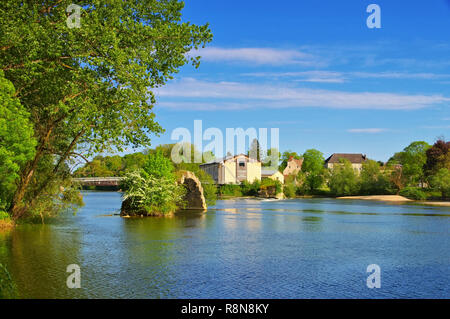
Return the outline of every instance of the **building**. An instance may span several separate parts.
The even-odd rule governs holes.
[[[268,178],[272,179],[273,180],[277,180],[284,184],[284,177],[282,173],[281,173],[277,170],[266,170],[262,169],[261,172],[261,179]]]
[[[300,171],[302,167],[303,162],[303,158],[299,159],[296,159],[292,156],[288,159],[286,168],[284,169],[282,174],[284,177],[285,178],[292,175],[296,176]]]
[[[353,168],[357,171],[360,172],[362,169],[362,164],[367,160],[366,155],[361,154],[341,153],[335,153],[325,160],[325,166],[326,168],[333,169],[334,165],[339,165],[340,159],[347,159],[351,163]]]
[[[233,156],[228,156],[224,158],[215,160],[211,162],[199,165],[202,170],[211,175],[214,180],[217,184],[238,184],[244,181],[252,182],[255,180],[261,180],[261,162],[244,154]]]

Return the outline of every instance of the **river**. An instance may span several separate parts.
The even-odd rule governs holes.
[[[114,215],[120,209],[121,195],[115,192],[83,192],[85,205],[75,216],[68,215],[44,225],[21,225],[8,234],[0,235],[0,263],[7,265],[22,298],[450,298],[450,208],[394,204],[356,200],[314,199],[272,200],[248,199],[220,200],[205,213],[180,213],[171,218],[143,218],[127,219]],[[66,266],[77,263],[81,270],[81,289],[69,289],[66,284],[67,277]],[[370,274],[366,270],[369,264],[378,264],[381,270],[381,288],[368,289],[365,281]]]

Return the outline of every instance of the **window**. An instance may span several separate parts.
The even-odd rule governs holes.
[[[245,167],[245,162],[239,162],[239,167]]]

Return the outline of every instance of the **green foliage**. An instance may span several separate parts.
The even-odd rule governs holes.
[[[442,168],[437,171],[437,173],[430,178],[430,184],[432,188],[437,190],[441,192],[442,196],[442,198],[450,198],[450,170],[445,168]]]
[[[305,174],[305,188],[312,192],[318,190],[323,184],[325,180],[326,175],[326,171],[324,167],[324,159],[323,155],[320,151],[313,149],[308,149],[303,155],[304,160],[302,166],[302,170]]]
[[[148,155],[146,155],[141,152],[136,153],[128,154],[121,157],[117,155],[113,156],[97,156],[91,161],[87,163],[82,167],[78,168],[73,174],[74,177],[110,177],[114,176],[118,177],[123,176],[127,173],[143,167],[147,159]]]
[[[376,195],[391,194],[389,178],[381,172],[380,165],[378,162],[372,160],[368,160],[362,164],[362,168],[360,178],[360,194],[365,195]]]
[[[11,277],[11,276],[5,266],[3,266],[0,262],[0,299],[9,299],[16,298],[17,296],[17,292],[16,287]]]
[[[261,181],[260,181],[256,179],[251,183],[250,183],[247,181],[243,181],[241,184],[241,190],[243,195],[246,196],[257,196],[261,186]]]
[[[20,103],[19,99],[14,97],[15,90],[11,82],[5,79],[3,71],[0,70],[0,177],[0,210],[4,210],[8,209],[14,193],[16,189],[16,183],[19,178],[20,171],[29,160],[34,156],[36,141],[33,136],[33,127],[29,120],[29,114]]]
[[[343,196],[354,195],[358,193],[359,189],[359,179],[357,174],[353,168],[351,162],[346,159],[340,159],[338,164],[333,166],[333,167],[329,181],[330,192],[336,196]]]
[[[425,191],[423,189],[416,187],[406,187],[401,190],[400,189],[399,195],[403,196],[409,199],[418,200],[425,200],[427,199],[427,195]]]
[[[8,220],[10,219],[10,215],[7,212],[0,210],[0,220]]]
[[[288,182],[290,183],[285,183],[284,188],[283,186],[283,191],[286,198],[294,198],[296,195],[297,189],[296,185],[292,182]]]
[[[130,207],[136,211],[145,210],[148,215],[165,215],[174,212],[178,207],[182,206],[182,202],[185,191],[184,187],[176,184],[173,178],[171,179],[166,176],[163,177],[150,174],[143,170],[138,170],[126,174],[122,183],[125,190],[124,196],[124,200],[130,199],[131,203]]]
[[[283,186],[280,181],[271,179],[269,178],[264,178],[266,179],[262,179],[260,189],[262,190],[267,189],[272,187],[275,188],[276,194],[282,193],[283,191]]]
[[[87,157],[106,151],[123,150],[128,146],[137,147],[149,145],[152,135],[164,131],[156,121],[152,109],[156,100],[152,90],[165,84],[185,64],[192,63],[195,68],[199,66],[200,56],[191,57],[187,54],[213,40],[208,25],[197,25],[182,21],[181,13],[184,3],[174,0],[163,1],[145,0],[138,1],[102,0],[83,1],[81,28],[68,28],[66,8],[74,1],[70,0],[57,1],[51,4],[39,1],[26,1],[17,6],[17,0],[0,1],[0,15],[7,18],[0,19],[0,68],[18,90],[17,97],[29,114],[38,143],[34,157],[20,170],[21,182],[16,190],[11,209],[15,218],[19,218],[41,201],[57,196],[54,185],[68,173],[65,167],[81,154]]]
[[[147,156],[149,157],[143,167],[143,169],[147,174],[152,175],[158,178],[166,178],[170,180],[174,180],[174,172],[175,168],[170,158],[165,157],[161,150]]]
[[[238,197],[243,196],[242,189],[240,185],[234,184],[224,184],[226,185],[221,185],[219,188],[219,194],[222,196],[229,196]]]
[[[423,166],[425,165],[427,158],[426,153],[430,146],[429,144],[423,141],[417,141],[413,142],[408,146],[401,152],[395,154],[389,161],[390,164],[402,164],[402,174],[406,185],[415,186],[424,181],[424,177]]]

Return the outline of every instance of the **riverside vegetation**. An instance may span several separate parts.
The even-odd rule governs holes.
[[[269,188],[275,189],[277,194],[283,192],[286,198],[292,198],[298,196],[330,196],[335,197],[357,195],[390,195],[397,194],[414,200],[439,199],[450,199],[450,143],[440,139],[433,145],[421,141],[413,142],[401,151],[395,154],[385,163],[368,160],[362,164],[362,168],[359,173],[354,170],[350,162],[344,159],[331,170],[324,168],[324,156],[320,151],[313,149],[308,150],[301,155],[291,151],[284,152],[281,156],[280,172],[285,167],[290,155],[298,159],[303,158],[302,170],[296,175],[286,176],[284,185],[277,181],[269,179],[256,180],[252,183],[245,181],[238,185],[228,184],[216,188],[212,179],[209,175],[200,169],[198,164],[190,163],[173,164],[175,170],[189,170],[194,172],[200,179],[205,190],[205,196],[210,205],[215,201],[216,194],[222,197],[257,196]],[[142,153],[129,154],[122,157],[118,156],[98,156],[91,162],[76,171],[74,175],[78,177],[117,176],[125,176],[129,171],[145,167],[146,158],[159,152],[170,162],[169,158],[174,144],[166,144]],[[191,144],[192,153],[197,152]]]
[[[151,0],[131,1],[91,1],[83,2],[80,28],[68,28],[66,8],[72,4],[73,0],[63,0],[50,4],[44,1],[30,1],[19,4],[14,0],[2,0],[0,4],[0,167],[0,210],[3,224],[37,217],[41,220],[69,209],[74,210],[82,204],[79,189],[72,183],[71,168],[78,158],[87,160],[96,153],[122,151],[127,147],[149,146],[152,135],[163,133],[152,110],[156,100],[152,90],[163,85],[184,65],[189,63],[199,68],[200,57],[186,54],[204,46],[213,39],[208,24],[198,25],[182,21],[181,12],[185,3],[178,1],[155,1]]]

